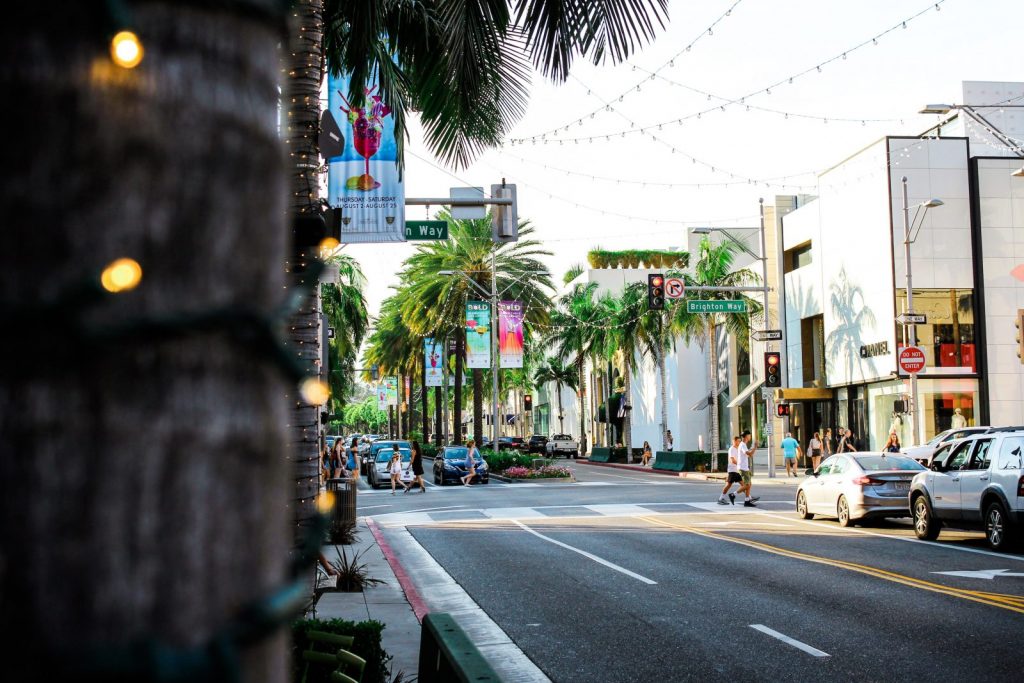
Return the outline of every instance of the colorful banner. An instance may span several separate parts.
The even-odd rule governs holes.
[[[331,206],[342,209],[340,242],[348,243],[405,242],[404,189],[398,173],[398,149],[394,132],[394,120],[390,108],[379,96],[377,84],[367,88],[359,101],[349,101],[349,80],[347,76],[332,76],[328,84],[328,111],[338,126],[345,141],[341,155],[329,158],[328,201]]]
[[[398,406],[398,392],[399,382],[397,377],[385,377],[385,382],[387,402],[387,406]]]
[[[486,369],[491,367],[491,345],[490,341],[491,333],[490,306],[487,302],[477,301],[467,301],[466,306],[466,367],[472,369]]]
[[[387,398],[387,389],[385,384],[381,384],[377,386],[376,392],[378,400],[377,403],[379,410],[387,410],[388,405]]]
[[[431,338],[425,338],[424,345],[425,386],[430,387],[439,387],[443,386],[444,375],[442,343]]]
[[[498,305],[498,323],[500,362],[500,368],[522,368],[524,351],[523,323],[525,308],[520,301],[501,301]]]

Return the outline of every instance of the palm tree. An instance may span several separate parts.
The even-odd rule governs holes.
[[[623,421],[623,442],[627,452],[627,462],[632,462],[631,419],[630,403],[632,371],[637,355],[643,349],[640,334],[644,324],[643,320],[648,314],[646,284],[637,282],[626,285],[619,297],[610,297],[601,299],[612,327],[607,351],[621,353],[623,362],[623,378],[624,388],[623,399],[627,405]]]
[[[557,398],[559,427],[559,433],[564,433],[564,413],[562,401],[562,387],[567,386],[573,389],[577,389],[577,374],[573,367],[565,365],[561,358],[553,356],[546,359],[537,369],[534,374],[533,380],[536,385],[543,385],[549,383],[555,384]]]
[[[355,361],[369,324],[364,295],[365,278],[357,261],[350,256],[340,254],[329,259],[328,265],[337,269],[338,274],[336,283],[325,283],[321,285],[321,300],[323,311],[335,335],[329,342],[329,381],[331,392],[331,413],[338,414],[344,406],[346,398],[354,387]]]
[[[689,342],[695,339],[702,344],[706,344],[709,352],[708,374],[710,421],[709,450],[712,454],[712,466],[717,468],[717,459],[714,455],[719,447],[717,333],[722,326],[742,346],[748,346],[749,340],[750,319],[759,317],[763,313],[761,304],[745,295],[732,292],[695,291],[690,288],[697,286],[712,287],[732,287],[759,284],[760,276],[748,269],[733,270],[733,264],[737,246],[728,241],[715,245],[705,236],[699,245],[698,260],[691,274],[684,274],[687,295],[687,299],[731,300],[742,299],[746,304],[749,315],[721,313],[700,314],[687,312],[684,300],[677,303],[672,311],[672,328]]]
[[[534,231],[528,221],[520,221],[518,242],[493,244],[490,220],[456,221],[443,211],[437,215],[449,223],[449,240],[422,244],[405,263],[399,277],[405,283],[408,294],[402,304],[403,319],[413,333],[431,336],[456,333],[463,341],[465,330],[465,305],[467,300],[482,298],[482,292],[489,292],[491,287],[491,253],[493,248],[497,290],[501,299],[519,300],[526,304],[524,334],[534,325],[548,325],[550,318],[550,291],[554,289],[548,269],[538,258],[551,254],[530,237]],[[475,369],[473,376],[474,437],[483,437],[483,373]],[[459,399],[461,372],[456,370],[455,425],[460,428],[461,407]],[[462,275],[438,275],[443,272],[454,272]]]
[[[661,311],[653,311],[642,317],[640,326],[637,331],[643,351],[653,356],[658,372],[658,378],[660,394],[660,401],[662,450],[667,450],[668,410],[666,367],[666,354],[674,348],[674,338],[667,323],[665,314]]]

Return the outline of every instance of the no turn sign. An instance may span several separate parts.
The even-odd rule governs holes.
[[[667,298],[677,299],[683,297],[685,288],[683,280],[679,278],[667,278],[665,282],[665,293]]]
[[[905,374],[917,374],[925,368],[926,360],[924,352],[920,347],[912,346],[908,346],[901,349],[898,355],[898,360],[900,371]]]

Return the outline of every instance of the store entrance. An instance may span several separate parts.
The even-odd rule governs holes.
[[[792,402],[789,424],[789,430],[800,445],[801,449],[806,451],[807,445],[814,433],[818,432],[823,440],[825,429],[833,428],[833,439],[837,440],[835,436],[836,426],[833,418],[834,414],[833,403],[828,400],[802,400]]]

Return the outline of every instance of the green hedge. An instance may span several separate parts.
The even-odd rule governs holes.
[[[532,467],[534,457],[529,454],[524,454],[515,450],[504,450],[497,452],[488,450],[482,451],[482,455],[488,465],[489,470],[495,472],[499,472],[503,471],[509,467],[515,466]]]
[[[429,458],[435,458],[439,450],[439,449],[436,445],[428,443],[421,443],[421,449],[424,457]]]
[[[366,665],[361,679],[362,683],[388,683],[391,656],[384,651],[381,645],[381,634],[386,625],[374,620],[355,622],[339,619],[322,620],[310,619],[292,622],[292,682],[300,683],[306,665],[302,660],[302,652],[310,647],[305,635],[306,631],[315,630],[341,635],[349,635],[355,637],[350,651],[366,660]],[[330,673],[325,666],[311,666],[307,679],[307,683],[329,683]],[[405,672],[409,675],[413,672]]]

